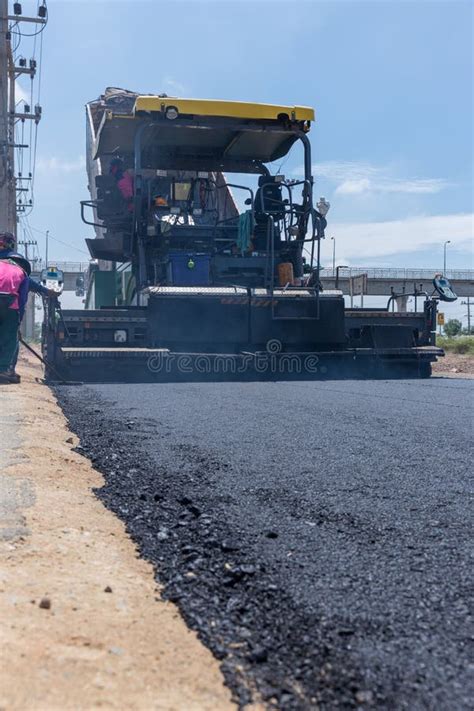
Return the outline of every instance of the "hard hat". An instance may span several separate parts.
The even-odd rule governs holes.
[[[13,261],[25,271],[28,276],[31,274],[31,266],[29,261],[22,255],[18,253],[14,252],[8,252],[4,258],[4,259],[8,259]]]

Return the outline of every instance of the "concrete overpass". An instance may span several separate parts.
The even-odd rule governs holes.
[[[391,296],[392,290],[398,293],[408,293],[413,292],[415,284],[418,290],[424,290],[429,293],[433,292],[432,279],[437,271],[429,269],[418,269],[358,267],[352,267],[345,269],[339,268],[338,288],[342,290],[344,294],[350,295],[350,278],[363,274],[367,274],[367,295],[380,296]],[[474,270],[447,270],[446,275],[458,297],[474,297]],[[321,279],[324,289],[334,289],[336,284],[336,274],[331,270],[326,269],[321,272]]]
[[[393,290],[398,294],[409,293],[413,292],[415,283],[419,290],[426,290],[429,294],[433,291],[432,282],[436,270],[426,269],[392,269],[368,267],[339,268],[338,287],[345,295],[350,295],[350,278],[358,275],[367,274],[367,290],[365,295],[376,296],[390,296]],[[78,276],[83,275],[87,290],[87,276],[90,262],[50,262],[50,266],[54,266],[64,273],[64,291],[76,291],[76,281]],[[446,276],[450,281],[458,297],[474,297],[474,270],[448,270]],[[23,334],[28,338],[32,337],[34,332],[34,296],[31,295],[23,324]],[[321,272],[321,281],[325,289],[334,289],[336,285],[336,273],[331,270],[326,269]],[[45,264],[38,262],[33,266],[32,277],[39,280]],[[397,309],[404,312],[407,308],[407,298],[402,296],[397,301]]]
[[[390,296],[393,290],[398,293],[412,293],[415,283],[418,289],[425,290],[429,293],[433,290],[432,283],[436,270],[432,269],[378,268],[370,267],[351,267],[346,269],[339,268],[338,288],[342,290],[344,294],[350,295],[350,278],[362,274],[367,274],[367,295],[382,296]],[[447,277],[459,297],[474,297],[474,270],[447,270]],[[64,272],[64,291],[76,291],[76,280],[79,275],[86,275],[89,267],[89,262],[51,262],[49,266],[54,266]],[[322,285],[327,289],[335,289],[336,275],[332,270],[326,269],[321,272]],[[33,277],[39,280],[41,271],[45,265],[36,264],[33,273]]]

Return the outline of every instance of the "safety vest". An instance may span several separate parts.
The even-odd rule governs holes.
[[[9,308],[17,310],[19,309],[19,295],[21,286],[26,276],[25,273],[21,267],[11,260],[0,260],[0,293],[5,293],[15,297]]]

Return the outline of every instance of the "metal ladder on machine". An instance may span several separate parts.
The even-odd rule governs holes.
[[[314,260],[314,244],[317,240],[318,245],[317,254],[317,279],[315,287],[290,287],[287,285],[283,290],[303,288],[308,290],[312,288],[316,304],[316,316],[279,316],[275,313],[276,299],[274,298],[275,282],[275,274],[274,270],[275,264],[274,233],[275,222],[272,215],[269,215],[267,230],[267,260],[265,278],[266,288],[270,290],[270,294],[272,314],[272,320],[277,321],[318,321],[320,317],[320,300],[319,277],[320,239],[316,234],[316,228],[313,214],[312,217],[312,234],[311,239],[302,242],[311,242],[312,246],[311,251],[311,267]]]

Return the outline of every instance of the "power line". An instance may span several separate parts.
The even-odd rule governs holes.
[[[58,238],[53,236],[49,231],[48,233],[49,239],[50,239],[70,248],[87,255],[89,257],[90,257],[89,253],[84,250],[77,247]],[[25,220],[27,223],[30,230],[39,234],[46,236],[46,231],[43,231],[31,226],[28,221],[28,217],[26,217]]]
[[[37,2],[37,16],[40,17],[40,8],[43,7],[45,8],[45,14],[44,21],[41,25],[39,29],[32,33],[28,33],[22,30],[20,25],[18,21],[14,23],[13,27],[17,26],[19,28],[13,33],[21,35],[19,37],[32,37],[34,38],[43,33],[48,23],[49,19],[49,14],[47,6],[47,1],[43,0],[43,2]],[[19,16],[19,17],[21,21],[21,16]]]
[[[15,116],[9,118],[15,122],[14,136],[16,160],[19,170],[15,177],[17,192],[17,207],[19,222],[31,214],[34,206],[34,194],[38,137],[38,126],[42,113],[40,104],[41,96],[43,47],[43,33],[49,19],[46,0],[38,0],[36,7],[37,17],[23,17],[22,15],[8,16],[11,21],[9,27],[10,37],[14,38],[15,45],[12,49],[13,60],[11,92],[15,90],[16,79],[23,74],[30,74],[29,100],[23,99],[23,110],[15,112]],[[32,51],[29,61],[29,69],[24,53],[20,51],[20,47],[29,37],[33,38]],[[27,32],[22,29],[22,21],[30,23],[36,23],[39,28],[32,32]],[[25,144],[25,120],[30,119],[29,130],[29,143]],[[25,176],[25,165],[27,161],[29,174]],[[38,78],[35,92],[35,84],[34,79],[37,74]],[[37,61],[38,47],[39,45],[39,56]],[[25,157],[28,150],[28,158]]]
[[[471,332],[471,308],[474,304],[471,300],[472,299],[468,296],[466,301],[462,301],[461,304],[467,306],[467,313],[468,333],[470,336]]]

